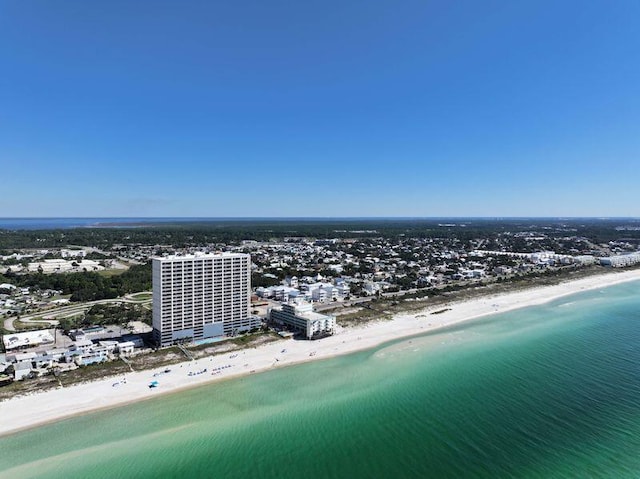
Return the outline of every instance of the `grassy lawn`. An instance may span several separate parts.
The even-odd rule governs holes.
[[[142,292],[142,293],[131,294],[131,298],[138,301],[148,301],[152,299],[152,293],[146,292]]]
[[[13,319],[13,324],[14,328],[18,331],[22,331],[44,329],[51,328],[51,325],[49,323],[37,321],[37,320],[42,318],[36,318],[34,322],[25,322],[18,319]]]

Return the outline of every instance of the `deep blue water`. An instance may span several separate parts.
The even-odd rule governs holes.
[[[200,218],[170,217],[159,218],[143,217],[138,218],[126,217],[93,217],[89,218],[0,218],[0,229],[17,230],[65,229],[73,228],[88,227],[130,226],[151,225],[161,223],[167,223],[211,221],[216,220],[211,218]]]
[[[378,221],[382,222],[391,221],[435,221],[450,222],[462,224],[477,221],[515,221],[523,220],[538,221],[545,220],[554,221],[562,218],[518,218],[462,217],[388,217],[67,217],[53,218],[49,217],[35,218],[0,217],[0,229],[17,230],[62,229],[85,227],[131,227],[181,223],[222,223],[245,222],[285,222],[298,223],[313,222],[363,222]],[[631,218],[608,218],[623,221],[631,220]],[[586,221],[601,221],[591,218],[581,218]],[[576,221],[579,218],[571,218]]]
[[[406,221],[417,220],[421,218],[370,218],[348,217],[335,218],[283,217],[78,217],[44,218],[20,218],[0,217],[0,229],[19,230],[65,229],[87,227],[134,227],[181,223],[223,223],[246,222],[290,222],[295,223],[333,221],[351,221],[355,222],[377,220],[381,221],[394,220]]]

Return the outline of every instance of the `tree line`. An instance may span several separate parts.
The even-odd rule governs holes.
[[[150,290],[152,286],[152,277],[151,262],[143,265],[134,265],[121,274],[112,276],[105,276],[95,272],[87,272],[52,274],[34,273],[25,274],[7,273],[0,275],[0,283],[6,282],[21,287],[28,287],[40,290],[59,290],[65,295],[71,295],[70,300],[74,302],[117,298],[126,294]]]
[[[428,219],[315,219],[214,220],[189,223],[158,223],[135,228],[118,227],[108,228],[76,228],[53,230],[0,230],[0,254],[6,254],[13,249],[32,248],[61,248],[70,245],[87,245],[105,248],[120,244],[129,245],[170,245],[177,248],[186,246],[219,243],[233,244],[245,240],[267,241],[265,240],[302,237],[327,238],[352,238],[395,237],[399,236],[421,238],[456,238],[462,241],[475,238],[491,238],[505,232],[529,231],[539,229],[551,237],[584,236],[596,242],[605,242],[622,238],[633,241],[640,240],[640,221],[632,219],[607,220],[575,218],[568,219],[522,218],[494,219],[478,218]],[[625,230],[616,230],[618,225],[624,225]]]
[[[151,311],[138,304],[96,304],[91,307],[84,316],[80,317],[64,318],[59,319],[59,327],[65,331],[82,327],[97,325],[105,325],[118,324],[123,327],[132,321],[141,321],[151,325],[152,321],[152,315]]]

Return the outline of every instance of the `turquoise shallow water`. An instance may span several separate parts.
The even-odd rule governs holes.
[[[549,304],[464,324],[440,333],[399,341],[349,356],[281,369],[56,423],[0,439],[0,477],[92,478],[137,477],[306,478],[423,478],[427,477],[530,478],[640,477],[640,283],[630,283],[564,298]]]

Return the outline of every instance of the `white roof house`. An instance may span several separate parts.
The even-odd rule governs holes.
[[[22,348],[35,347],[44,344],[54,344],[54,339],[50,331],[46,330],[34,331],[19,333],[13,333],[4,335],[3,340],[4,346],[6,351]]]

